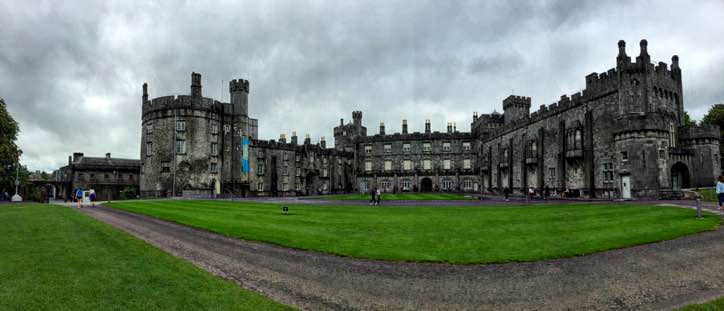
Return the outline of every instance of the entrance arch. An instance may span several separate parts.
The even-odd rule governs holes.
[[[673,190],[680,190],[686,188],[690,188],[690,180],[689,169],[685,164],[681,162],[677,162],[672,166],[671,171],[671,184]]]
[[[319,194],[318,183],[318,175],[313,172],[309,172],[306,176],[305,179],[305,187],[306,195],[312,195]]]
[[[431,192],[432,190],[432,180],[429,178],[423,178],[420,183],[420,186],[421,192]]]

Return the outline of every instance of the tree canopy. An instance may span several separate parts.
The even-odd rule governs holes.
[[[713,124],[719,125],[720,129],[724,129],[724,104],[716,104],[711,107],[706,115],[702,118],[702,123]]]
[[[15,183],[15,175],[19,157],[23,153],[16,144],[17,135],[19,131],[19,128],[17,123],[7,111],[5,102],[0,98],[0,191],[4,190],[10,193],[14,189]]]

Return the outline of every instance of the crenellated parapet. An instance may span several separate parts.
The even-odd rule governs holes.
[[[250,86],[249,84],[249,80],[241,79],[234,79],[229,82],[229,88],[230,92],[240,92],[238,91],[249,93]]]
[[[679,138],[682,144],[688,145],[711,144],[718,144],[720,139],[720,129],[718,125],[706,124],[695,126],[690,126],[680,127],[678,130]]]
[[[145,117],[148,113],[158,112],[166,110],[183,109],[187,109],[212,112],[223,112],[226,105],[229,105],[210,98],[198,97],[187,95],[180,95],[178,96],[165,96],[152,99],[143,103],[142,108],[142,115]]]

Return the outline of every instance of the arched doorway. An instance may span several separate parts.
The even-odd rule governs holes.
[[[681,162],[677,162],[672,166],[671,171],[671,182],[673,190],[679,190],[690,187],[689,169],[686,165]]]
[[[318,184],[317,180],[318,180],[317,176],[314,172],[310,172],[306,175],[305,180],[305,187],[306,195],[313,195],[318,194]]]
[[[432,190],[432,180],[429,178],[423,178],[421,181],[420,186],[421,192],[431,192]]]

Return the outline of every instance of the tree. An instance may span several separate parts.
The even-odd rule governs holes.
[[[714,104],[709,110],[702,120],[702,123],[712,124],[719,125],[720,129],[724,129],[724,104]]]
[[[19,130],[17,122],[12,117],[7,110],[5,102],[0,98],[0,191],[4,190],[10,193],[14,193],[15,183],[15,176],[19,158],[22,152],[16,145],[16,141]],[[27,169],[22,169],[24,175],[27,175]],[[27,180],[27,176],[22,176],[24,180]]]
[[[691,118],[687,111],[684,111],[683,121],[683,125],[686,126],[696,126],[696,121],[692,119]]]

